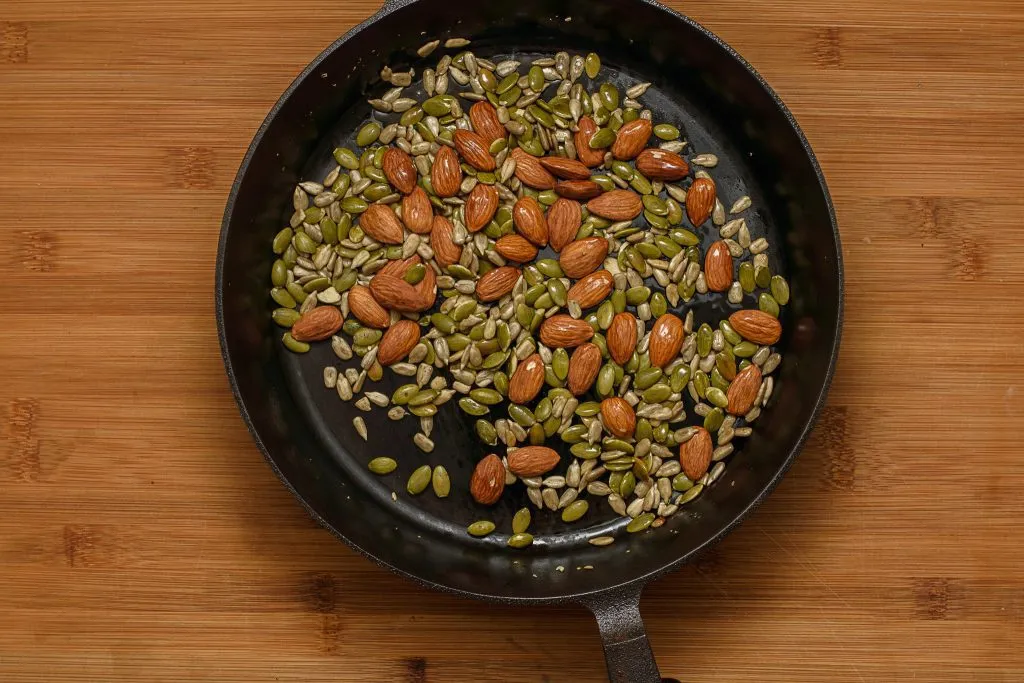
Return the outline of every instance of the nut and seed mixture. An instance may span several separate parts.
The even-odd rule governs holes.
[[[522,483],[533,506],[574,524],[599,504],[628,519],[627,533],[658,527],[720,478],[737,439],[751,436],[752,426],[770,399],[781,357],[772,347],[781,338],[780,310],[791,298],[787,281],[769,269],[767,238],[753,235],[744,217],[750,197],[722,197],[711,173],[719,163],[714,153],[689,153],[682,132],[671,122],[656,122],[642,101],[650,83],[636,83],[622,92],[602,79],[597,54],[491,61],[464,49],[470,41],[453,38],[425,43],[417,52],[422,60],[440,50],[441,60],[420,72],[383,69],[384,92],[369,101],[374,113],[355,135],[358,149],[336,148],[336,165],[321,182],[305,180],[294,189],[291,223],[274,237],[270,293],[286,349],[299,354],[328,339],[336,356],[356,367],[324,367],[324,386],[362,411],[383,410],[391,420],[418,420],[414,444],[426,454],[434,452],[433,417],[449,401],[475,419],[475,434],[491,453],[477,463],[468,492],[481,505],[495,504],[509,485]],[[405,484],[409,495],[449,496],[452,483],[443,465],[421,465]],[[686,303],[710,291],[725,298],[734,311],[725,320],[697,325]],[[517,549],[532,544],[529,507],[515,514],[507,544]],[[387,368],[407,381],[389,395],[372,389]],[[367,466],[385,476],[398,467],[391,457],[376,457]],[[466,528],[476,538],[494,533],[496,525],[485,518]],[[366,422],[357,415],[352,428],[366,441]],[[703,253],[700,245],[707,230],[719,238]],[[595,547],[613,544],[614,535],[588,539]],[[568,458],[550,447],[558,441],[570,445]],[[742,306],[756,296],[757,308]]]

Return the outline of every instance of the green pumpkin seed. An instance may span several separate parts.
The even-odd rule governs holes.
[[[316,242],[305,233],[298,233],[294,236],[293,243],[298,251],[305,254],[311,254],[316,250],[317,246]]]
[[[681,495],[676,502],[679,507],[686,504],[697,498],[703,490],[704,486],[703,484],[696,484]]]
[[[778,305],[783,306],[788,304],[790,296],[790,290],[788,282],[780,275],[775,275],[770,278],[770,289],[771,293]]]
[[[632,188],[642,195],[648,195],[653,192],[653,188],[649,180],[638,172],[637,171],[629,183]],[[667,220],[662,219],[666,226],[667,228]]]
[[[685,492],[693,488],[694,482],[687,477],[685,473],[680,473],[674,477],[672,481],[672,489],[678,492]]]
[[[712,348],[713,338],[713,332],[710,326],[706,322],[698,328],[696,347],[698,356],[705,357],[709,354]]]
[[[670,379],[670,387],[674,393],[681,392],[686,386],[690,380],[691,371],[689,367],[684,364],[673,372]]]
[[[285,289],[298,304],[302,304],[308,296],[308,294],[297,282],[293,282],[286,285]]]
[[[514,534],[520,534],[526,532],[532,520],[530,509],[525,507],[518,510],[513,517],[512,522],[512,529]]]
[[[533,537],[530,533],[523,533],[517,533],[512,535],[507,542],[508,546],[515,548],[523,548],[533,544]]]
[[[637,517],[630,521],[626,528],[627,532],[632,533],[636,533],[641,532],[649,528],[655,519],[655,515],[650,512],[639,514]]]
[[[646,221],[652,226],[659,229],[668,229],[668,222],[666,218],[644,210],[643,215]]]
[[[754,344],[748,341],[744,341],[733,346],[733,352],[736,358],[751,358],[757,351],[757,345]]]
[[[333,153],[333,155],[337,163],[347,170],[355,170],[359,168],[359,159],[352,150],[345,148],[336,148]]]
[[[698,369],[693,375],[693,379],[694,387],[699,397],[704,398],[707,390],[710,385],[710,380],[706,373]]]
[[[552,368],[556,376],[562,381],[567,378],[569,366],[569,356],[567,351],[563,348],[557,348],[552,355]]]
[[[392,190],[390,186],[384,183],[375,183],[366,188],[362,194],[363,197],[370,202],[375,202],[380,200],[392,193]]]
[[[614,142],[616,138],[616,132],[608,128],[602,128],[593,134],[588,143],[591,149],[605,149],[611,146]]]
[[[484,537],[492,533],[496,528],[494,523],[488,520],[481,520],[470,524],[467,528],[467,532],[474,537]]]
[[[450,314],[452,319],[457,322],[461,322],[475,311],[477,307],[477,303],[472,300],[467,300],[456,306]],[[467,272],[466,277],[472,277],[472,274]]]
[[[385,475],[394,471],[397,467],[397,463],[394,459],[387,457],[378,457],[371,460],[368,464],[369,471],[379,475]]]
[[[272,318],[274,322],[280,326],[289,328],[297,322],[302,316],[293,308],[277,308],[272,313]]]
[[[287,281],[287,274],[288,270],[287,266],[282,259],[276,259],[272,265],[271,276],[271,281],[274,286],[278,288],[283,287]]]
[[[297,304],[296,300],[288,290],[278,287],[271,289],[271,297],[278,306],[288,309],[294,309]]]
[[[437,411],[437,406],[432,403],[426,403],[428,404],[410,406],[410,412],[417,417],[430,417],[436,415]]]
[[[596,390],[599,396],[603,398],[610,396],[614,388],[615,382],[615,370],[613,366],[609,364],[605,364],[600,371],[596,383]]]
[[[672,393],[672,391],[669,385],[664,383],[658,383],[643,392],[643,397],[644,401],[650,404],[654,404],[661,403],[667,400]]]
[[[770,315],[773,317],[778,318],[780,311],[779,304],[773,296],[767,293],[760,293],[758,300],[758,307],[761,311]]]
[[[575,424],[565,429],[561,434],[561,438],[565,443],[574,444],[581,442],[587,436],[588,430],[587,426],[582,424]]]
[[[724,422],[724,413],[722,409],[718,407],[714,407],[705,417],[703,425],[706,430],[712,433],[717,432]]]
[[[578,499],[573,502],[563,509],[561,515],[562,521],[568,523],[575,522],[585,515],[589,508],[589,503],[584,499]]]
[[[618,108],[620,99],[620,95],[618,89],[613,85],[609,83],[603,83],[598,90],[604,107],[610,112]]]
[[[655,136],[664,141],[670,141],[678,139],[680,136],[680,131],[674,126],[670,124],[659,124],[653,127],[653,132]]]
[[[595,444],[590,444],[583,442],[573,444],[570,449],[571,454],[578,458],[585,460],[590,460],[597,459],[601,453],[601,448]]]
[[[445,467],[439,465],[433,469],[433,473],[431,479],[431,483],[433,491],[436,497],[441,498],[445,498],[449,496],[451,487],[450,477]]]
[[[667,216],[668,222],[672,225],[677,225],[681,224],[683,217],[683,212],[682,208],[678,202],[670,197],[665,200],[667,208]]]
[[[302,342],[294,339],[289,332],[285,332],[282,337],[282,342],[287,349],[295,353],[305,353],[309,351],[311,347],[308,343]]]
[[[532,412],[527,407],[517,404],[512,404],[508,406],[508,414],[516,423],[523,427],[531,427],[536,423],[536,419]]]
[[[652,258],[658,258],[663,255],[665,258],[671,259],[681,252],[682,248],[673,240],[663,235],[655,236],[655,242],[657,249],[660,253]]]
[[[419,104],[402,113],[399,124],[406,127],[411,127],[422,121],[425,115],[423,108]]]
[[[729,381],[725,379],[720,370],[716,367],[711,371],[710,377],[711,387],[716,388],[724,392],[728,391]]]
[[[662,254],[661,250],[654,244],[644,242],[634,245],[634,249],[647,259],[656,259],[661,258]]]
[[[714,405],[723,409],[728,406],[728,399],[724,391],[716,387],[712,386],[707,389],[705,395],[706,399]]]
[[[391,401],[394,405],[404,405],[408,403],[410,399],[418,393],[420,388],[417,384],[412,383],[399,386],[392,394]]]
[[[564,276],[564,273],[558,261],[554,259],[547,258],[545,259],[540,259],[534,264],[537,270],[546,277],[551,278],[560,278]]]
[[[723,319],[719,324],[719,327],[722,332],[725,339],[729,344],[734,345],[740,343],[742,340],[741,336],[736,332],[728,321]]]
[[[408,493],[412,495],[419,495],[430,485],[432,476],[432,468],[428,465],[423,465],[414,470],[407,481],[406,489]]]
[[[567,303],[567,291],[563,282],[559,279],[555,279],[553,278],[547,282],[547,289],[554,303],[559,306],[565,306]]]
[[[370,346],[379,342],[382,337],[382,331],[370,328],[363,328],[354,335],[353,340],[357,345]]]
[[[656,319],[666,314],[668,310],[668,303],[665,295],[660,292],[655,292],[650,299],[650,306],[652,314]]]
[[[626,301],[629,305],[636,306],[647,301],[649,299],[651,292],[650,288],[645,286],[629,288],[625,293]]]
[[[357,134],[355,143],[361,147],[367,147],[376,141],[379,137],[382,128],[380,124],[376,122],[371,122],[362,127]]]
[[[586,57],[584,61],[584,67],[586,75],[591,79],[595,79],[601,69],[601,61],[599,56],[595,53],[591,52]]]
[[[738,271],[738,280],[744,293],[750,293],[754,291],[755,285],[754,266],[749,262],[744,262],[740,264]]]
[[[734,356],[727,353],[719,353],[716,357],[716,368],[726,381],[730,381],[736,376],[736,362]]]
[[[426,114],[435,117],[443,117],[451,112],[451,105],[448,99],[441,95],[436,95],[426,100],[420,105]]]
[[[350,196],[342,200],[342,207],[344,211],[353,214],[362,214],[368,207],[368,203],[360,197],[354,196]]]
[[[617,160],[612,162],[611,169],[614,174],[623,180],[630,181],[633,177],[635,172],[632,166],[626,162]]]
[[[463,350],[468,347],[471,342],[470,338],[466,334],[456,333],[446,338],[446,341],[451,352],[456,353]]]
[[[534,411],[534,415],[538,421],[542,422],[551,417],[553,405],[552,403],[552,399],[546,396],[538,403]]]
[[[493,389],[487,388],[478,388],[470,391],[470,398],[484,405],[495,405],[502,402],[503,398],[500,393]]]
[[[309,281],[303,286],[303,290],[308,293],[319,292],[324,290],[330,287],[330,280],[326,277],[320,277]]]
[[[294,233],[290,227],[286,227],[277,233],[273,239],[272,248],[274,254],[282,255],[291,244]]]
[[[479,417],[487,414],[490,411],[488,407],[469,397],[462,397],[458,403],[459,407],[466,413],[470,415]]]
[[[630,455],[634,453],[634,448],[632,444],[624,440],[616,438],[607,438],[602,442],[604,449],[611,451],[621,451]]]
[[[591,176],[591,180],[597,184],[603,191],[610,191],[616,188],[615,183],[606,175],[599,175]],[[592,217],[584,225],[585,228],[588,224],[597,227],[597,221],[591,220],[597,217]]]
[[[529,70],[527,76],[529,88],[537,93],[541,93],[545,86],[545,79],[543,69],[538,66],[532,66]]]
[[[435,328],[439,330],[442,334],[449,335],[455,331],[456,325],[455,321],[449,316],[440,312],[430,315],[430,324]]]
[[[771,270],[766,266],[759,267],[755,267],[754,273],[756,285],[761,288],[767,288],[770,286],[771,276]]]
[[[352,336],[359,330],[363,328],[359,321],[353,318],[348,318],[344,323],[342,329],[344,333],[350,335],[348,336]]]
[[[535,284],[527,289],[524,295],[524,300],[527,305],[533,307],[536,303],[540,296],[544,294],[547,290],[546,286],[542,283]]]
[[[700,243],[700,238],[694,233],[686,229],[678,228],[679,229],[674,229],[669,233],[669,237],[677,244],[684,247],[694,247]]]
[[[615,314],[614,306],[611,301],[606,300],[598,308],[596,315],[598,325],[601,330],[607,330],[610,326]]]
[[[490,353],[484,360],[482,364],[483,369],[489,370],[497,368],[504,364],[510,354],[506,351],[495,351],[497,352]],[[492,345],[496,342],[492,342],[487,343]]]
[[[439,392],[433,389],[423,389],[409,399],[408,404],[411,407],[422,406],[433,402]]]
[[[518,100],[522,94],[522,90],[517,86],[513,86],[513,87],[501,94],[498,98],[499,105],[504,106],[510,106]]]
[[[495,445],[497,442],[497,433],[495,427],[488,421],[480,419],[475,422],[475,430],[477,435],[480,440],[489,445]]]
[[[645,195],[642,199],[643,206],[650,212],[659,216],[667,216],[668,212],[668,207],[664,200],[661,199],[655,195],[651,194],[649,195]]]
[[[637,372],[634,379],[634,386],[640,390],[646,390],[655,384],[663,376],[663,372],[660,368],[654,367],[650,367]]]

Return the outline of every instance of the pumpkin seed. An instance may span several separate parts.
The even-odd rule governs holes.
[[[686,490],[677,500],[676,505],[681,506],[686,504],[697,498],[703,490],[704,486],[703,484],[697,484]]]
[[[387,457],[378,457],[371,460],[368,464],[369,471],[379,475],[385,475],[394,471],[397,467],[397,463],[394,459]]]
[[[678,139],[680,135],[680,131],[674,126],[670,124],[660,124],[653,127],[653,134],[661,140],[670,141]]]
[[[754,266],[754,276],[757,287],[764,288],[770,287],[771,273],[770,269],[766,266]]]
[[[708,431],[714,433],[721,427],[724,420],[724,413],[722,408],[717,407],[706,414],[703,424],[704,428]]]
[[[289,332],[285,332],[282,337],[282,342],[287,349],[295,353],[305,353],[309,351],[311,347],[308,343],[302,342],[294,339]]]
[[[668,384],[662,383],[658,383],[644,391],[643,396],[644,401],[650,404],[663,403],[661,402],[666,401],[673,392]]]
[[[625,292],[626,301],[629,305],[636,306],[647,301],[650,296],[651,292],[650,288],[645,286],[639,286],[637,287],[632,287]]]
[[[496,528],[494,523],[488,520],[481,520],[470,524],[467,528],[467,532],[474,537],[484,537],[492,533]]]
[[[732,349],[736,358],[751,358],[757,351],[757,345],[754,344],[748,341],[744,341],[734,345]]]
[[[773,317],[778,318],[780,311],[779,304],[773,296],[767,293],[760,293],[758,300],[758,307],[761,311],[770,315]]]
[[[712,348],[713,338],[713,332],[710,326],[706,322],[699,327],[697,334],[697,354],[701,357],[706,357],[710,352]]]
[[[562,521],[567,523],[574,522],[578,520],[585,515],[589,508],[589,503],[585,500],[575,500],[563,509],[561,515]]]
[[[534,539],[532,535],[525,532],[513,534],[507,541],[507,545],[514,548],[523,548],[532,544]]]
[[[470,398],[485,406],[495,405],[502,402],[503,398],[500,393],[493,389],[487,388],[480,388],[470,391]]]
[[[430,465],[423,465],[414,470],[407,481],[406,489],[408,493],[412,495],[418,495],[424,491],[431,482],[432,472]]]
[[[771,294],[779,305],[785,305],[789,303],[790,291],[789,286],[786,280],[781,275],[773,275],[770,280],[770,288]]]
[[[588,143],[591,149],[604,149],[610,147],[614,142],[616,137],[616,133],[608,127],[599,129],[596,133],[593,134]]]
[[[728,398],[723,390],[714,386],[710,386],[705,393],[705,397],[714,405],[723,409],[728,406]]]
[[[585,57],[584,64],[585,72],[590,79],[596,78],[601,68],[601,61],[599,57],[596,53],[591,52]]]
[[[627,532],[632,533],[637,533],[645,530],[649,528],[655,519],[655,515],[649,512],[645,512],[634,518],[626,527]]]

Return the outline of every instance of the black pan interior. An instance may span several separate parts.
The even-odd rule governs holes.
[[[445,589],[502,599],[552,600],[634,581],[680,562],[727,531],[782,474],[807,430],[827,386],[838,338],[841,306],[841,268],[833,215],[817,166],[785,111],[746,66],[702,29],[655,5],[642,1],[606,3],[541,0],[472,4],[420,0],[399,7],[336,44],[296,82],[264,123],[242,167],[225,215],[218,274],[218,308],[224,354],[246,421],[273,466],[321,522],[365,553],[402,572]],[[322,386],[323,365],[342,365],[324,342],[302,357],[281,350],[280,331],[269,322],[268,273],[271,260],[270,239],[288,221],[291,191],[297,181],[322,178],[333,165],[331,150],[340,144],[352,145],[352,131],[371,113],[364,100],[384,92],[378,74],[381,64],[421,69],[436,62],[441,53],[419,61],[414,49],[431,37],[469,36],[478,56],[526,58],[559,50],[600,53],[604,66],[601,76],[623,89],[641,80],[654,82],[644,99],[657,121],[669,121],[684,129],[692,153],[714,152],[722,161],[713,174],[725,203],[749,193],[755,206],[746,216],[754,237],[767,236],[773,246],[772,269],[789,277],[794,295],[783,319],[786,334],[778,346],[785,356],[773,402],[714,487],[660,529],[635,536],[622,533],[622,524],[598,498],[582,521],[567,527],[551,512],[534,512],[535,546],[523,552],[504,548],[514,510],[528,504],[524,491],[514,486],[494,510],[477,506],[465,492],[474,463],[489,451],[472,434],[472,420],[449,403],[434,421],[435,452],[425,456],[411,443],[417,420],[389,421],[381,408],[364,415]],[[440,501],[428,493],[413,499],[404,492],[405,478],[423,463],[446,465],[453,479],[453,496]],[[694,310],[697,321],[715,323],[733,309],[722,297],[699,297],[676,311]],[[401,466],[383,479],[369,473],[364,464],[377,454],[395,457]],[[501,531],[482,541],[466,536],[465,525],[480,518],[494,519]],[[615,533],[619,539],[611,548],[592,548],[585,539],[599,533]],[[356,413],[366,417],[371,439],[363,444],[350,426]],[[380,390],[388,393],[400,383],[387,372]],[[706,228],[705,248],[717,232]]]

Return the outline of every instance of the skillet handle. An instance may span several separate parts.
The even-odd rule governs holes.
[[[643,585],[636,585],[584,597],[584,603],[596,617],[602,641],[610,683],[663,683],[649,643],[639,608],[639,600]]]

